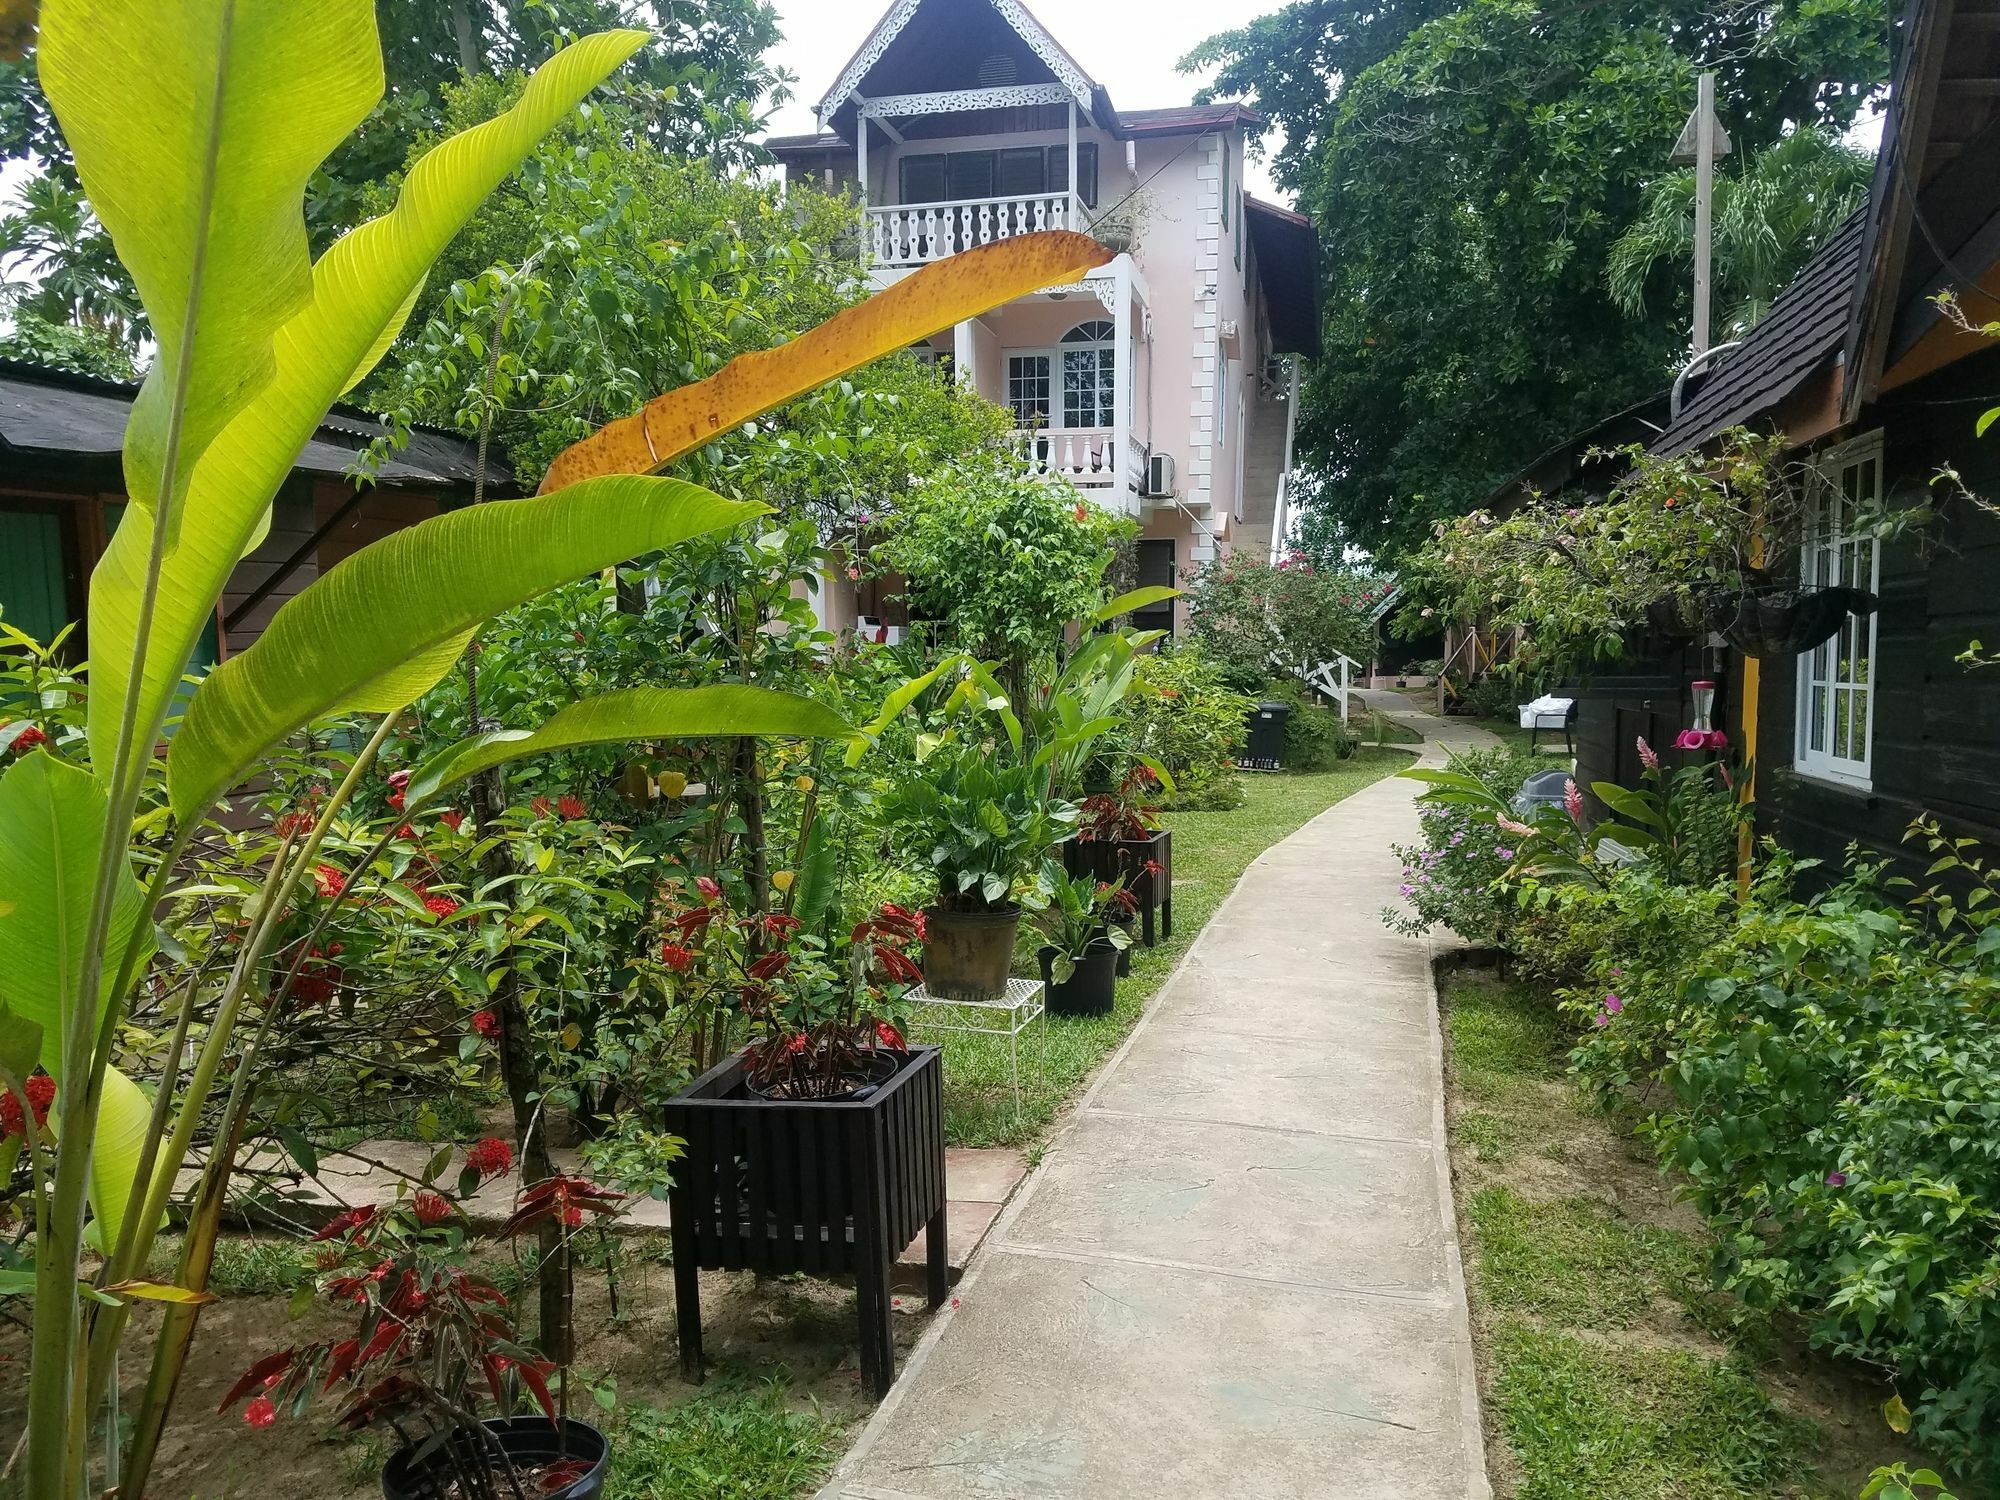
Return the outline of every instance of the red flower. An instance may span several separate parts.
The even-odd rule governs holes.
[[[660,955],[663,962],[672,972],[685,973],[689,971],[695,962],[696,956],[693,951],[682,945],[669,940],[662,944]]]
[[[315,1242],[329,1240],[350,1232],[364,1229],[374,1223],[380,1212],[379,1207],[371,1204],[349,1208],[336,1215],[312,1237]]]
[[[423,904],[427,911],[440,919],[449,917],[459,910],[459,903],[445,895],[428,895],[423,898]]]
[[[1087,504],[1079,502],[1074,508],[1073,515],[1076,522],[1081,523],[1087,519],[1088,509]]]
[[[416,1194],[412,1205],[414,1213],[420,1224],[433,1227],[452,1216],[453,1210],[451,1204],[436,1192],[425,1190]]]
[[[47,734],[38,726],[30,724],[17,735],[12,742],[12,748],[15,754],[24,755],[36,747],[47,743]]]
[[[315,865],[314,882],[319,895],[326,898],[336,898],[344,893],[346,883],[344,874],[336,867],[323,863]]]
[[[874,1023],[874,1030],[880,1044],[894,1050],[906,1050],[907,1046],[905,1039],[898,1029],[888,1022],[879,1020]]]
[[[506,1172],[513,1163],[513,1152],[507,1142],[496,1137],[487,1137],[476,1143],[466,1151],[466,1165],[482,1178],[494,1176]]]
[[[440,815],[440,820],[454,833],[460,832],[465,819],[465,814],[461,811],[453,809],[444,811]]]
[[[244,1410],[244,1420],[254,1428],[268,1428],[274,1424],[277,1414],[276,1407],[268,1397],[259,1395],[248,1402]]]
[[[1157,877],[1164,873],[1164,866],[1156,859],[1149,859],[1144,862],[1143,870],[1148,876]]]
[[[557,801],[557,810],[563,819],[572,821],[582,819],[588,816],[587,808],[582,800],[571,794],[563,794]]]
[[[56,1082],[50,1075],[38,1073],[27,1078],[24,1084],[28,1105],[38,1127],[45,1126],[56,1092]],[[0,1094],[0,1139],[25,1134],[25,1117],[19,1097],[9,1091]]]
[[[497,1013],[490,1009],[481,1009],[471,1016],[471,1026],[478,1035],[490,1039],[498,1038],[501,1033],[501,1023]]]
[[[406,822],[396,830],[395,837],[401,840],[409,840],[415,837],[413,826]],[[400,810],[400,804],[397,809]]]
[[[722,889],[715,880],[707,876],[701,876],[696,879],[696,888],[705,901],[712,903],[720,900],[722,896]]]
[[[538,796],[531,800],[530,808],[534,816],[538,818],[545,818],[549,816],[551,811],[551,802],[547,796]]]
[[[310,833],[316,820],[310,812],[302,811],[292,811],[281,816],[273,824],[273,832],[282,839],[299,839]]]

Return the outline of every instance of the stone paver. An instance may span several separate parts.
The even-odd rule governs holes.
[[[1443,1134],[1441,1044],[1427,943],[1390,934],[1377,919],[1401,877],[1389,844],[1415,837],[1414,783],[1390,778],[1348,799],[1255,861],[997,1224],[961,1285],[959,1305],[939,1314],[821,1500],[1373,1500],[1481,1500],[1489,1494]],[[1413,713],[1400,698],[1392,706],[1433,736],[1430,746],[1485,743],[1483,734]]]

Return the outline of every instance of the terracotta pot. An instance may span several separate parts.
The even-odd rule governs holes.
[[[926,934],[923,964],[926,990],[943,999],[986,1001],[1004,998],[1021,914],[1019,907],[983,912],[959,912],[934,907],[925,910]]]

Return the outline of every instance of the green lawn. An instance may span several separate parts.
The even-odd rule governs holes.
[[[1005,1039],[953,1034],[945,1036],[946,1137],[956,1146],[1017,1145],[1033,1142],[1135,1023],[1144,1006],[1250,862],[1258,854],[1343,798],[1411,763],[1405,752],[1370,748],[1324,773],[1245,775],[1246,803],[1233,811],[1168,813],[1164,821],[1174,832],[1174,937],[1151,949],[1134,946],[1131,977],[1119,982],[1114,1010],[1102,1018],[1051,1018],[1030,1028],[1021,1038],[1022,1109],[1016,1117]]]
[[[1679,1205],[1630,1123],[1593,1110],[1565,1074],[1568,1040],[1549,1000],[1531,987],[1470,975],[1446,982],[1449,1116],[1455,1186],[1466,1234],[1466,1265],[1496,1490],[1519,1500],[1650,1500],[1852,1496],[1872,1464],[1902,1455],[1874,1408],[1881,1395],[1829,1366],[1814,1374],[1799,1356],[1776,1361],[1783,1329],[1709,1288],[1710,1238],[1698,1219]]]

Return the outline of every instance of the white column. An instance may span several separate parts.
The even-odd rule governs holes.
[[[970,319],[954,325],[954,377],[961,385],[976,390],[976,368],[975,324]]]
[[[1078,180],[1078,112],[1074,97],[1069,100],[1067,117],[1068,131],[1067,142],[1068,164],[1067,182],[1073,206],[1081,206],[1080,187]],[[1080,232],[1084,227],[1080,220],[1066,224],[1066,228]]]
[[[868,210],[869,204],[868,155],[869,122],[857,105],[856,121],[857,135],[857,176],[861,202],[862,240],[862,258],[865,265],[869,257],[870,243]]]
[[[1114,483],[1116,510],[1123,512],[1134,508],[1128,490],[1130,407],[1133,384],[1132,317],[1131,313],[1132,291],[1128,262],[1122,255],[1114,264],[1115,287],[1114,310],[1114,418],[1112,440]]]

